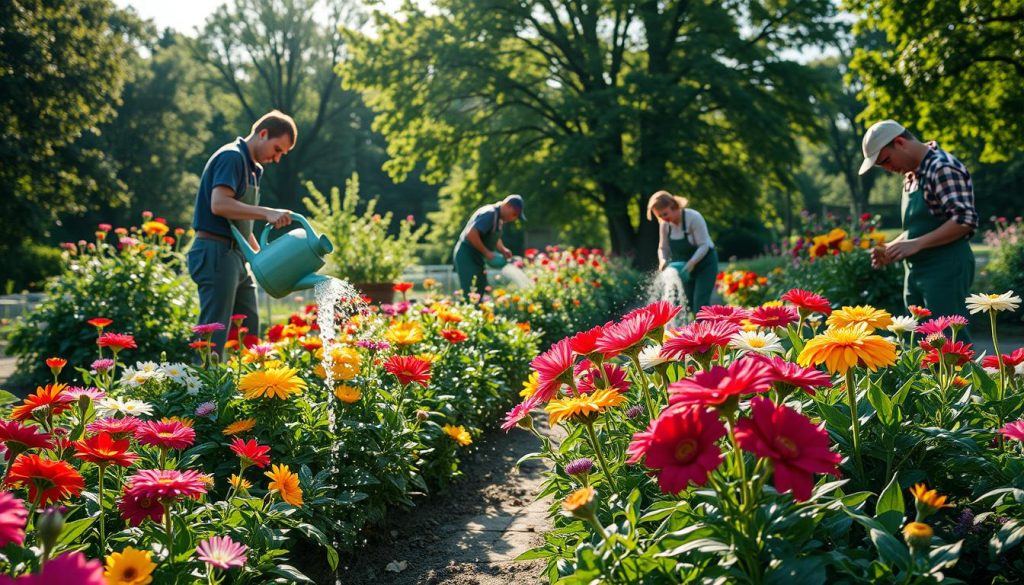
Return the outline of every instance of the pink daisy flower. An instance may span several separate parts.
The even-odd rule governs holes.
[[[120,499],[118,503],[118,508],[121,512],[123,518],[132,526],[140,526],[147,517],[156,523],[161,522],[165,509],[163,505],[158,499],[125,493]]]
[[[24,541],[28,512],[23,502],[12,494],[8,492],[0,492],[0,548],[13,542],[21,546]]]
[[[623,353],[628,353],[638,351],[649,333],[656,328],[655,324],[655,318],[650,312],[639,312],[618,322],[604,327],[601,335],[596,342],[596,350],[602,353],[606,360]]]
[[[610,363],[604,363],[600,366],[604,371],[604,375],[608,380],[608,384],[605,384],[604,379],[596,366],[585,359],[585,367],[577,369],[577,390],[583,394],[588,394],[598,389],[612,389],[622,393],[629,392],[630,386],[625,369]]]
[[[670,301],[656,301],[644,307],[639,308],[632,311],[623,317],[623,321],[642,312],[651,315],[653,322],[652,330],[662,328],[670,322],[682,311],[682,307],[673,306]]]
[[[796,310],[792,307],[783,305],[781,306],[770,305],[768,306],[761,306],[752,310],[749,319],[754,324],[759,326],[772,328],[777,327],[785,327],[799,320],[799,316]]]
[[[739,325],[744,320],[750,318],[750,311],[742,307],[727,305],[712,305],[702,307],[696,314],[697,321],[725,321]]]
[[[951,325],[951,321],[949,317],[942,316],[932,319],[921,324],[917,327],[916,332],[923,336],[923,337],[937,333],[943,334],[946,328]]]
[[[739,326],[729,321],[723,320],[716,321],[699,321],[679,330],[678,335],[664,342],[661,354],[679,360],[688,355],[709,356],[714,350],[726,347],[734,334],[740,330]]]
[[[210,335],[217,331],[223,330],[226,328],[224,324],[220,323],[208,323],[206,324],[199,324],[192,327],[193,334],[202,335]]]
[[[597,339],[600,337],[603,330],[603,326],[596,326],[587,331],[577,333],[570,338],[570,345],[572,352],[580,356],[585,356],[595,352]],[[607,325],[611,325],[610,321]]]
[[[261,469],[270,463],[270,457],[267,455],[270,451],[270,446],[260,446],[254,438],[247,442],[237,437],[233,439],[230,448],[235,454],[241,458],[243,464],[246,466],[254,465]]]
[[[768,376],[773,379],[775,387],[784,393],[794,389],[800,389],[814,396],[816,387],[831,387],[832,383],[829,375],[817,369],[804,367],[777,356],[771,358],[756,356],[751,356],[755,359],[761,359],[768,368]]]
[[[512,408],[507,414],[504,422],[501,427],[506,432],[517,425],[522,419],[530,416],[530,412],[539,402],[535,395],[528,398],[521,403]]]
[[[657,470],[658,483],[663,493],[673,494],[684,490],[690,482],[700,486],[705,484],[709,475],[722,461],[721,451],[716,442],[727,433],[725,427],[714,412],[701,407],[668,408],[651,422],[646,430],[635,434],[627,450],[630,463],[644,462],[645,467]]]
[[[224,570],[242,566],[246,563],[247,558],[246,554],[247,546],[237,543],[227,536],[215,536],[201,542],[196,550],[197,559],[206,563],[213,567]]]
[[[831,304],[826,298],[813,292],[801,289],[792,289],[781,295],[780,300],[790,303],[798,308],[801,312],[806,314],[817,313],[828,315],[832,312]]]
[[[716,406],[721,405],[734,396],[738,398],[740,395],[768,391],[773,380],[770,375],[770,370],[761,359],[746,358],[735,361],[729,367],[715,366],[709,370],[696,373],[691,377],[669,384],[670,405],[699,405]]]
[[[575,363],[570,338],[565,338],[555,343],[545,352],[534,358],[531,363],[531,368],[538,372],[540,385],[556,381],[570,373]]]
[[[1020,441],[1024,441],[1024,419],[1016,422],[1009,423],[1003,426],[999,431],[1003,435],[1008,438]]]
[[[195,442],[195,431],[190,427],[176,420],[166,420],[164,421],[150,421],[140,422],[135,431],[135,436],[139,443],[158,447],[162,449],[174,449],[179,450],[187,448]]]
[[[206,484],[198,471],[192,470],[181,471],[177,470],[157,470],[152,469],[139,471],[134,475],[129,477],[126,483],[124,493],[128,495],[165,501],[173,500],[179,497],[186,497],[197,499],[206,492]]]
[[[121,439],[130,434],[134,435],[136,429],[142,421],[137,418],[131,416],[122,418],[108,418],[98,419],[88,424],[86,428],[87,432],[92,433],[108,432],[114,439]]]

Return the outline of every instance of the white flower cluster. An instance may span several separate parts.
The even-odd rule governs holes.
[[[150,382],[161,382],[168,381],[185,387],[189,395],[196,395],[201,386],[201,380],[185,363],[172,363],[158,364],[151,361],[146,362],[137,362],[134,367],[128,367],[121,373],[121,385],[126,388],[139,388]]]

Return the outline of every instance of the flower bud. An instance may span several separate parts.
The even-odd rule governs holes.
[[[429,412],[425,410],[419,409],[416,412],[416,416],[417,420],[421,422],[426,421],[429,417]]]
[[[917,553],[922,552],[927,552],[930,547],[932,538],[934,533],[932,528],[929,525],[922,522],[910,522],[903,528],[903,534],[906,541],[910,546],[913,552]]]
[[[37,521],[37,532],[41,543],[46,551],[52,550],[56,543],[64,527],[65,522],[59,506],[51,506],[42,511]]]

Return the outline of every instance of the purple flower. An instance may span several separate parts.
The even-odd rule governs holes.
[[[628,409],[625,413],[627,418],[634,419],[638,417],[643,413],[643,406],[638,404]]]
[[[210,415],[217,410],[217,404],[211,401],[210,401],[199,404],[195,410],[195,415],[199,417],[206,417]]]
[[[114,365],[114,360],[110,359],[100,359],[94,361],[91,365],[91,369],[100,372],[104,372],[111,369]]]
[[[572,476],[589,474],[593,468],[594,464],[593,460],[586,458],[580,458],[572,461],[565,465],[565,471],[567,474]]]
[[[244,565],[247,559],[246,554],[247,546],[235,542],[229,537],[214,536],[200,543],[196,550],[197,558],[215,568],[224,569]]]

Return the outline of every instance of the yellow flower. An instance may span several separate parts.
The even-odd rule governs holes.
[[[285,502],[296,507],[301,507],[303,503],[302,497],[303,495],[299,482],[298,475],[290,471],[287,465],[272,464],[272,471],[263,474],[272,480],[268,486],[268,490],[273,491],[277,491]]]
[[[457,427],[449,424],[443,426],[443,431],[461,446],[467,446],[473,443],[470,433],[461,425]]]
[[[285,325],[281,332],[281,338],[300,338],[311,332],[311,326],[301,326],[290,323]]]
[[[840,251],[844,252],[848,252],[854,249],[854,245],[852,241],[848,240],[843,240],[839,245]]]
[[[333,379],[337,381],[348,381],[353,379],[359,374],[362,363],[362,359],[358,351],[350,347],[336,346],[331,349]],[[314,368],[314,372],[321,378],[326,378],[325,371],[322,365],[318,365]]]
[[[837,328],[846,327],[860,323],[864,323],[872,329],[884,329],[892,324],[892,317],[888,312],[865,305],[863,306],[845,306],[840,309],[833,312],[828,318],[826,322],[828,326]]]
[[[424,337],[422,326],[417,321],[407,321],[392,324],[384,334],[386,340],[395,345],[410,345],[422,341]]]
[[[1000,312],[1010,310],[1016,310],[1021,302],[1021,297],[1013,295],[1015,293],[1011,290],[1000,295],[994,294],[975,294],[971,295],[966,298],[966,304],[970,314],[974,314],[985,311],[992,312]]]
[[[359,389],[346,385],[340,385],[333,391],[336,397],[347,404],[352,404],[360,400],[361,396],[361,392]]]
[[[872,334],[865,323],[859,323],[850,327],[830,328],[808,341],[796,360],[802,366],[814,366],[824,363],[831,373],[845,373],[854,366],[863,365],[874,371],[879,367],[893,365],[896,359],[895,346],[891,341]]]
[[[152,573],[156,565],[151,559],[151,552],[138,550],[128,546],[120,552],[112,553],[106,557],[104,576],[108,585],[147,585],[153,581]]]
[[[223,429],[222,433],[227,436],[230,436],[247,432],[253,429],[256,423],[255,419],[249,418],[251,419],[244,419],[233,422]]]
[[[554,425],[564,420],[571,418],[578,420],[603,412],[606,408],[619,405],[625,401],[625,396],[614,390],[604,389],[595,391],[589,394],[552,400],[544,408],[549,413],[550,424]]]
[[[164,223],[153,221],[148,221],[142,224],[142,231],[149,235],[162,236],[169,232],[169,227]]]
[[[523,382],[523,388],[519,394],[522,397],[527,398],[531,396],[536,392],[539,382],[539,373],[535,371],[532,371],[527,380]]]
[[[422,360],[430,362],[435,363],[439,361],[440,357],[439,355],[427,352],[422,352],[424,353],[416,354],[416,357]]]
[[[765,307],[778,307],[783,306],[783,302],[779,300],[772,300],[774,301],[768,301],[765,302],[760,306]]]
[[[438,319],[446,323],[456,323],[460,322],[464,319],[460,314],[444,304],[440,303],[435,303],[431,307]]]
[[[834,228],[825,237],[826,241],[830,246],[836,244],[845,240],[848,235],[846,231],[841,228]]]
[[[951,504],[947,504],[947,496],[938,494],[936,490],[928,490],[924,483],[917,483],[911,488],[910,492],[914,496],[918,519],[920,521],[937,512],[942,508],[953,507]]]
[[[184,426],[191,428],[194,426],[194,422],[191,418],[183,417],[173,416],[171,417],[165,417],[161,418],[160,422],[164,423],[173,422],[178,422]]]
[[[297,369],[285,367],[252,371],[242,377],[239,383],[238,388],[248,400],[262,397],[286,399],[293,394],[300,394],[306,386],[306,382],[299,377]]]
[[[588,518],[593,512],[596,499],[596,493],[593,487],[587,486],[578,489],[571,493],[563,500],[562,507],[565,512],[574,516],[582,518]]]
[[[252,487],[252,483],[244,478],[240,477],[236,474],[232,474],[229,479],[229,484],[237,490],[240,491],[247,491]]]
[[[438,286],[440,282],[435,279],[427,277],[422,281],[422,285],[425,290],[429,290],[434,288]]]
[[[926,548],[930,545],[933,535],[933,530],[929,525],[922,522],[911,522],[906,525],[902,531],[905,539],[912,548]]]

